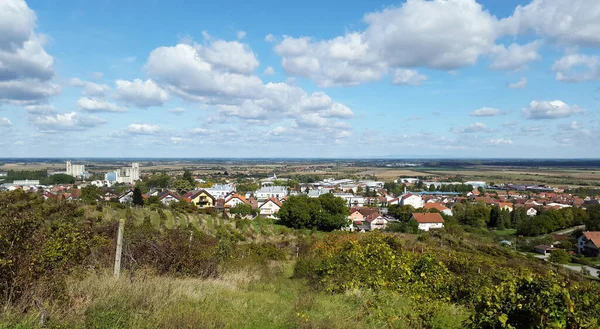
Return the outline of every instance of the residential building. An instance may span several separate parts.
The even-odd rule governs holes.
[[[210,208],[214,207],[216,199],[208,192],[203,189],[201,190],[193,191],[186,194],[184,197],[185,198],[195,205],[200,208]]]
[[[582,234],[578,239],[578,252],[587,256],[595,257],[599,256],[600,244],[600,231],[587,231]]]
[[[220,199],[224,198],[235,191],[235,186],[232,184],[216,184],[209,188],[208,188],[204,190],[209,193],[216,199]]]
[[[169,190],[164,191],[158,195],[160,202],[164,204],[164,205],[168,205],[174,202],[178,202],[182,199],[181,198],[178,194],[174,192]]]
[[[527,215],[528,216],[533,217],[537,215],[538,211],[534,208],[529,208],[526,213]]]
[[[8,176],[8,172],[0,172],[0,178],[3,178]]]
[[[232,208],[240,204],[249,204],[248,200],[243,196],[237,193],[235,193],[225,200],[224,206],[227,208]]]
[[[278,213],[282,205],[282,202],[276,198],[275,197],[271,197],[259,206],[260,211],[260,215],[271,217]]]
[[[413,194],[407,193],[409,194],[404,194],[400,199],[399,206],[409,205],[416,209],[423,208],[424,204],[424,202],[421,196]]]
[[[12,184],[12,185],[17,186],[26,187],[30,187],[38,185],[40,185],[40,181],[38,180],[29,180],[25,179],[27,180],[14,180]]]
[[[439,211],[439,212],[449,216],[451,216],[453,215],[452,210],[443,205],[439,203],[431,202],[429,202],[424,205],[424,209],[431,210],[431,209],[435,209]]]
[[[428,231],[432,229],[439,229],[444,227],[444,220],[439,213],[412,213],[412,219],[416,220],[418,224],[418,230]]]
[[[258,201],[263,201],[273,197],[279,199],[281,199],[287,195],[287,187],[281,186],[263,186],[253,194]]]
[[[130,190],[126,192],[117,197],[118,202],[123,204],[126,203],[132,203],[133,201],[133,190]]]

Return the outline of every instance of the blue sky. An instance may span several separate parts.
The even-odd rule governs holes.
[[[595,0],[535,0],[531,1],[419,0],[388,2],[360,1],[306,1],[290,3],[278,1],[222,1],[212,2],[166,1],[82,1],[0,0],[0,145],[3,157],[381,157],[597,157],[600,150],[600,4]]]

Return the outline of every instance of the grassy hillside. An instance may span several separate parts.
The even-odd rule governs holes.
[[[597,282],[499,246],[487,235],[466,232],[459,227],[423,234],[363,234],[338,232],[328,233],[293,230],[273,224],[270,220],[226,220],[216,216],[168,210],[127,209],[85,206],[58,202],[45,202],[37,195],[17,193],[0,193],[0,294],[3,310],[0,314],[0,328],[38,328],[40,323],[49,328],[436,328],[597,328],[600,324],[600,299]],[[126,217],[121,278],[112,278],[117,221]]]

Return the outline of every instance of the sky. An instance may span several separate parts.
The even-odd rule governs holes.
[[[379,2],[370,0],[280,1],[81,0],[0,0],[0,157],[357,157],[560,158],[599,158],[600,147],[600,3],[596,0],[416,0]]]

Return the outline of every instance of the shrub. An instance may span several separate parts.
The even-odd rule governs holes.
[[[554,263],[563,264],[569,263],[571,259],[571,257],[567,251],[560,249],[555,249],[550,253],[549,260],[550,261]]]

